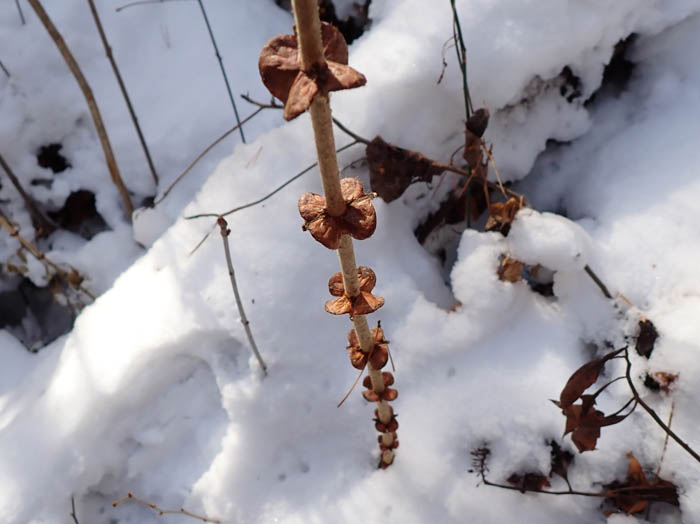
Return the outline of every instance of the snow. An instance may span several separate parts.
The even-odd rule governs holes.
[[[549,439],[574,449],[568,437],[561,439],[565,418],[547,399],[556,398],[570,374],[608,342],[619,348],[636,331],[640,313],[653,320],[661,336],[648,362],[632,352],[633,378],[647,401],[666,419],[673,405],[673,430],[700,450],[696,407],[700,392],[697,261],[700,236],[698,161],[700,78],[692,53],[700,26],[700,6],[695,1],[465,0],[457,2],[468,47],[469,83],[475,105],[489,107],[493,119],[487,133],[499,171],[541,211],[521,210],[508,235],[465,230],[447,283],[440,262],[417,243],[412,231],[439,197],[424,183],[391,204],[375,199],[379,227],[371,239],[355,244],[358,263],[372,266],[386,304],[369,322],[382,321],[395,360],[400,447],[393,467],[378,471],[372,410],[355,390],[339,410],[335,406],[357,376],[346,359],[347,319],[326,315],[327,279],[338,270],[337,257],[302,232],[296,202],[303,191],[321,191],[316,169],[263,203],[227,216],[235,274],[255,338],[270,371],[264,380],[240,324],[214,219],[184,219],[199,212],[219,213],[261,197],[316,160],[308,116],[283,124],[279,111],[265,110],[245,126],[247,145],[235,134],[217,147],[156,207],[138,209],[133,226],[125,220],[81,93],[35,15],[23,4],[27,25],[21,25],[13,2],[0,6],[0,58],[13,76],[0,76],[0,151],[38,202],[58,208],[71,191],[89,188],[109,229],[88,240],[63,232],[42,245],[49,258],[77,267],[98,299],[81,312],[71,332],[32,355],[6,330],[0,330],[0,522],[66,523],[74,496],[79,522],[128,524],[171,520],[135,503],[110,504],[130,491],[165,508],[184,508],[234,523],[354,522],[507,522],[628,524],[645,521],[642,516],[604,515],[596,498],[524,494],[483,486],[471,472],[471,450],[489,444],[489,479],[503,482],[512,472],[549,471]],[[372,0],[370,29],[350,47],[350,64],[368,77],[367,87],[332,96],[334,115],[364,137],[376,136],[444,161],[463,143],[463,99],[454,54],[448,49],[446,74],[439,84],[442,46],[453,32],[449,3],[430,9],[419,0]],[[158,197],[206,145],[233,125],[234,119],[197,3],[135,6],[116,13],[112,1],[99,11],[161,176]],[[46,4],[93,87],[124,176],[137,204],[155,189],[87,8],[76,0]],[[292,17],[271,1],[247,0],[234,4],[205,2],[234,91],[269,101],[257,75],[257,54],[268,38],[291,29]],[[576,456],[569,479],[583,491],[625,476],[629,450],[651,471],[660,463],[664,433],[640,409],[621,424],[604,428],[595,451]],[[700,470],[681,448],[669,441],[660,474],[680,486],[680,510],[654,507],[652,521],[693,523],[700,520]],[[616,43],[634,32],[640,35],[629,56],[637,64],[629,85],[620,95],[603,90],[590,105],[583,102],[599,87]],[[496,274],[500,255],[553,270],[554,298],[534,294],[526,282],[502,282]],[[32,222],[12,186],[2,178],[0,205],[31,239]],[[73,167],[56,175],[36,165],[36,148],[56,140]],[[646,371],[681,372],[671,398],[652,394],[641,385]],[[569,103],[559,94],[559,74],[566,65],[581,79],[582,95]],[[628,401],[627,385],[616,382],[599,400],[599,408],[609,414]],[[17,240],[0,234],[1,262],[16,262]],[[609,302],[582,269],[589,264],[617,298]],[[37,284],[46,282],[44,266],[28,257],[28,274]],[[364,156],[357,145],[339,156],[342,167]],[[343,173],[368,181],[367,166],[359,164]],[[606,366],[612,378],[624,370],[615,360]],[[37,177],[55,180],[50,188],[29,183]],[[565,142],[542,153],[549,139]],[[244,116],[254,110],[238,99]],[[337,132],[338,146],[351,141]]]

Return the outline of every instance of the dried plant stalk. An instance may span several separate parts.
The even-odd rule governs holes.
[[[346,206],[341,190],[328,94],[322,90],[314,97],[309,110],[311,117],[327,211],[330,216],[340,216],[345,212]],[[306,72],[323,69],[326,65],[321,38],[321,26],[318,13],[318,5],[316,0],[292,0],[298,40],[301,69]],[[341,267],[345,294],[352,299],[360,295],[360,288],[352,238],[347,234],[343,234],[337,251]],[[356,315],[351,318],[362,351],[366,354],[371,353],[374,344],[365,315]],[[367,364],[373,392],[379,395],[385,391],[383,374],[370,363]],[[387,432],[382,435],[381,440],[385,448],[382,454],[382,465],[387,466],[393,462],[392,445],[394,441],[394,433]],[[379,421],[388,425],[393,418],[393,411],[385,400],[379,400],[377,409]]]
[[[248,321],[238,289],[235,277],[235,274],[231,258],[228,237],[230,233],[227,222],[223,217],[219,216],[217,222],[220,228],[220,232],[222,237],[225,257],[233,291],[237,306],[241,319],[243,325],[252,350],[260,365],[265,376],[267,375],[267,367],[258,349],[251,330],[249,321]]]
[[[37,15],[56,45],[82,91],[90,110],[104,153],[110,175],[121,196],[129,221],[133,212],[133,208],[128,191],[122,180],[117,164],[98,106],[91,89],[79,66],[62,37],[41,4],[39,0],[27,0]]]
[[[158,186],[158,178],[157,173],[144,137],[125,85],[122,78],[120,71],[113,56],[112,50],[109,44],[96,8],[93,0],[88,0],[89,6],[105,50],[106,55],[110,63],[122,93],[143,150],[156,187]]]

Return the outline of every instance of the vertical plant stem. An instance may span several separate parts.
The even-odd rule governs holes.
[[[346,205],[342,197],[333,132],[331,112],[327,93],[319,92],[315,97],[309,110],[312,122],[319,163],[320,174],[325,195],[327,211],[331,216],[339,216],[344,213]],[[293,7],[297,32],[301,68],[308,72],[315,68],[321,69],[325,65],[321,37],[321,29],[317,0],[293,0]],[[351,299],[359,295],[360,289],[352,238],[346,234],[341,237],[340,245],[337,251],[341,267],[345,292]],[[369,355],[374,345],[365,316],[356,314],[352,319],[354,329],[363,352]],[[369,374],[374,392],[380,394],[385,390],[381,372],[368,363]],[[393,412],[386,401],[379,401],[377,408],[380,421],[387,424],[391,418]],[[393,452],[388,448],[381,459],[389,465],[393,459]],[[394,437],[392,433],[383,433],[382,438],[385,445],[391,445]]]
[[[239,314],[252,350],[260,365],[265,376],[267,375],[267,367],[260,354],[256,344],[246,315],[244,309],[235,278],[235,274],[231,258],[228,237],[230,233],[227,222],[223,217],[219,216],[217,220],[222,238],[227,266]]]
[[[111,47],[109,44],[96,8],[93,0],[88,0],[91,12],[96,25],[108,59],[110,63],[124,98],[144,152],[156,187],[158,186],[158,177],[148,148],[133,107],[125,85],[113,55]]]
[[[26,25],[26,21],[24,16],[23,13],[19,0],[15,0],[16,6],[20,17],[21,23],[22,25]]]
[[[49,233],[54,230],[54,225],[50,223],[43,213],[39,210],[35,202],[32,198],[23,188],[19,180],[0,153],[0,165],[10,179],[11,182],[23,199],[28,210],[34,220],[36,226],[38,226],[44,230],[44,232]]]
[[[243,130],[235,102],[222,60],[215,38],[204,7],[202,0],[198,0],[204,20],[208,30],[210,38],[214,48],[216,56],[218,60],[227,91],[232,105],[242,142],[245,144],[246,142],[245,136]]]
[[[9,71],[6,68],[2,62],[1,60],[0,62],[0,69],[2,69],[2,70],[8,78],[11,76]]]
[[[129,221],[133,212],[133,208],[128,191],[122,180],[117,164],[98,106],[91,89],[79,66],[62,37],[44,9],[39,0],[28,0],[37,15],[56,45],[77,82],[87,102],[101,143],[110,175],[121,196]]]
[[[453,13],[453,35],[455,42],[455,49],[459,65],[462,75],[463,90],[465,105],[466,119],[469,120],[471,110],[472,110],[471,100],[468,88],[467,76],[466,53],[466,47],[464,41],[458,14],[455,3],[455,0],[450,0],[451,6]]]

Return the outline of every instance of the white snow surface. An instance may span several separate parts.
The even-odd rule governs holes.
[[[327,279],[338,270],[337,257],[302,232],[296,203],[301,192],[321,190],[316,169],[261,204],[227,216],[237,281],[256,340],[270,370],[263,379],[239,321],[215,219],[185,220],[189,214],[224,211],[261,197],[316,159],[308,115],[284,124],[278,111],[266,110],[246,125],[247,145],[234,136],[213,151],[160,205],[140,212],[133,229],[122,214],[83,98],[36,16],[22,3],[27,24],[21,26],[14,2],[0,5],[0,59],[13,76],[0,75],[0,151],[38,201],[59,205],[72,190],[89,188],[111,230],[90,239],[47,246],[47,254],[84,272],[98,299],[78,316],[73,331],[33,355],[0,329],[0,523],[69,523],[72,496],[80,523],[144,523],[183,520],[128,501],[113,509],[111,502],[131,492],[165,508],[184,508],[230,523],[581,523],[645,523],[643,516],[604,515],[596,498],[525,494],[481,485],[471,469],[471,450],[486,444],[490,447],[489,479],[502,482],[513,472],[550,471],[549,439],[575,451],[569,437],[561,438],[565,419],[552,403],[571,373],[608,342],[619,348],[636,331],[640,313],[653,320],[661,335],[649,361],[632,353],[633,378],[648,402],[666,419],[673,403],[673,430],[700,450],[697,400],[700,396],[700,286],[696,271],[700,238],[699,178],[700,74],[694,61],[700,17],[698,0],[464,0],[457,3],[468,48],[470,87],[475,106],[487,106],[494,117],[486,135],[504,180],[524,180],[516,186],[543,212],[522,211],[508,235],[464,231],[448,284],[443,281],[440,265],[416,240],[413,231],[423,212],[407,199],[374,202],[378,217],[377,233],[355,246],[358,263],[373,267],[385,306],[369,320],[381,320],[395,359],[400,448],[393,466],[379,471],[372,409],[355,390],[339,410],[335,406],[356,377],[345,350],[349,320],[326,315]],[[334,115],[363,137],[376,136],[445,161],[463,141],[464,114],[461,79],[450,49],[446,73],[439,85],[442,45],[453,34],[450,2],[372,0],[370,29],[350,47],[350,64],[368,76],[368,86],[332,96]],[[142,5],[115,12],[119,1],[97,6],[161,174],[158,196],[203,148],[232,125],[233,115],[196,2]],[[92,83],[128,187],[140,197],[154,194],[153,184],[86,5],[77,0],[44,3]],[[268,38],[291,29],[292,17],[269,0],[205,1],[234,92],[269,101],[257,75],[257,54]],[[640,408],[623,423],[603,429],[595,451],[577,455],[568,477],[583,492],[625,476],[630,450],[650,472],[659,465],[665,435]],[[659,473],[680,487],[680,510],[654,505],[652,522],[700,522],[700,466],[670,441]],[[637,64],[630,85],[621,95],[599,93],[592,106],[582,102],[598,88],[616,42],[634,32],[640,34],[630,56]],[[503,253],[554,270],[554,298],[534,294],[526,282],[500,282],[496,270]],[[57,176],[36,165],[37,146],[60,140],[73,167]],[[671,397],[655,394],[641,386],[646,371],[680,372]],[[566,64],[581,78],[583,96],[569,104],[559,93],[556,78]],[[32,223],[3,177],[0,200],[28,237]],[[611,414],[629,399],[628,387],[619,381],[599,398],[599,408]],[[581,268],[588,263],[617,297],[621,292],[641,310],[605,298]],[[3,262],[10,260],[18,244],[3,233],[0,248]],[[357,146],[339,155],[343,166],[364,156]],[[29,185],[35,176],[54,177],[52,189]],[[537,157],[549,139],[572,142]],[[606,367],[612,378],[624,370],[620,360]],[[366,166],[344,172],[368,181]],[[566,489],[562,479],[552,478],[553,489]],[[239,99],[238,107],[245,116],[253,110]],[[338,146],[350,140],[337,131]],[[42,265],[30,271],[40,280]]]

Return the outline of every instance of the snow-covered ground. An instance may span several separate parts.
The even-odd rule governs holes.
[[[186,517],[161,516],[138,504],[110,505],[130,491],[165,508],[184,508],[232,523],[421,522],[644,523],[646,514],[605,516],[597,498],[525,494],[484,486],[470,472],[472,450],[487,443],[491,451],[489,479],[502,482],[512,473],[549,472],[551,439],[573,450],[569,436],[561,440],[564,418],[552,403],[573,371],[592,357],[591,346],[620,345],[635,332],[640,312],[606,299],[581,269],[588,263],[616,295],[622,293],[656,324],[660,337],[649,361],[633,355],[633,375],[647,401],[666,419],[674,403],[673,430],[699,450],[697,403],[700,396],[700,285],[696,273],[700,227],[699,197],[700,75],[694,61],[700,22],[698,0],[537,0],[458,0],[468,51],[470,89],[475,106],[487,106],[494,117],[486,134],[500,172],[539,209],[567,215],[521,211],[508,236],[465,230],[447,284],[440,263],[416,241],[413,229],[440,201],[424,183],[390,204],[375,199],[379,227],[371,239],[355,244],[358,262],[373,267],[385,306],[373,316],[381,320],[395,359],[400,446],[394,466],[378,471],[371,407],[356,390],[339,410],[335,406],[356,377],[345,350],[348,321],[324,313],[328,277],[337,271],[337,257],[302,232],[296,203],[301,192],[321,190],[314,170],[262,204],[228,216],[236,276],[257,343],[270,369],[263,379],[239,321],[217,232],[191,255],[190,251],[213,227],[213,219],[184,220],[188,214],[223,211],[261,197],[316,159],[308,116],[283,124],[280,112],[265,110],[245,126],[246,146],[236,134],[213,150],[156,209],[141,212],[132,229],[121,210],[83,97],[46,32],[25,2],[23,26],[13,1],[0,5],[0,59],[12,76],[0,72],[0,152],[41,205],[59,207],[72,190],[94,191],[97,208],[110,229],[88,240],[66,232],[41,244],[48,256],[78,268],[98,298],[79,315],[72,331],[33,355],[8,331],[0,331],[0,523],[69,523],[72,496],[81,524],[162,522]],[[446,162],[463,140],[464,114],[461,80],[451,48],[441,83],[443,43],[453,34],[450,2],[372,0],[369,30],[350,47],[350,64],[368,77],[367,87],[333,95],[334,115],[358,134],[387,140]],[[97,6],[162,179],[157,195],[215,138],[234,124],[233,114],[196,1],[133,6],[115,13],[120,2],[109,0]],[[125,180],[137,203],[156,191],[85,2],[44,2],[92,85]],[[270,100],[257,75],[257,55],[268,38],[291,29],[292,17],[269,0],[210,1],[206,4],[234,92]],[[588,491],[625,476],[630,450],[652,472],[659,466],[665,435],[640,408],[623,423],[603,429],[595,451],[577,455],[568,477],[577,489]],[[680,510],[657,504],[647,516],[652,522],[700,522],[700,465],[670,441],[659,474],[680,488]],[[500,282],[496,273],[502,253],[554,270],[554,298],[535,294],[525,282]],[[598,88],[617,42],[638,33],[627,55],[636,65],[623,93],[602,89],[591,104],[583,104]],[[32,238],[31,219],[2,172],[0,206]],[[72,167],[58,175],[36,165],[37,147],[59,141]],[[640,384],[647,370],[681,373],[671,397],[654,394]],[[603,412],[613,412],[630,397],[625,383],[615,383],[598,401]],[[580,80],[580,95],[567,102],[559,75],[566,65]],[[0,261],[12,262],[19,244],[0,231]],[[361,147],[340,154],[341,166],[363,158]],[[37,285],[46,284],[41,264],[27,273]],[[366,166],[344,171],[368,182]],[[35,177],[53,179],[51,186],[30,184]],[[608,365],[613,377],[624,368],[617,361]],[[255,109],[238,100],[243,116]],[[566,489],[563,480],[553,478],[553,489]],[[543,153],[550,138],[562,142]],[[337,132],[338,146],[350,140]]]

